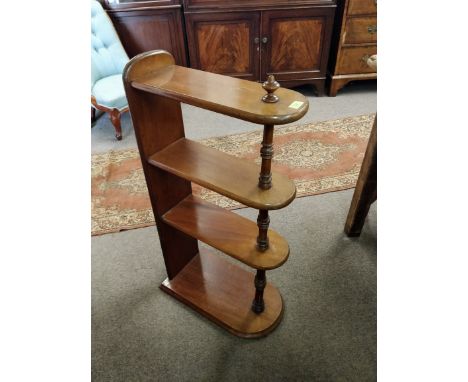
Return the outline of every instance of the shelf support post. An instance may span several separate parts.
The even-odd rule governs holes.
[[[264,125],[262,146],[260,152],[262,160],[261,165],[261,169],[258,186],[262,189],[266,190],[271,188],[272,184],[271,166],[271,162],[273,155],[273,139],[274,125],[268,125]]]
[[[262,313],[264,311],[265,307],[263,296],[263,294],[266,284],[266,270],[257,270],[257,272],[254,280],[255,288],[256,288],[255,297],[252,303],[252,311],[258,314]]]
[[[268,213],[268,210],[259,210],[259,214],[257,220],[257,225],[259,229],[259,233],[257,237],[257,247],[260,251],[264,251],[269,248],[268,231],[270,220]]]

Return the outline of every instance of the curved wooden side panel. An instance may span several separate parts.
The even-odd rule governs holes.
[[[162,220],[161,216],[193,192],[190,182],[162,170],[149,165],[147,159],[167,146],[185,136],[180,102],[169,98],[134,89],[131,85],[132,79],[163,67],[174,64],[174,59],[170,53],[161,50],[139,54],[129,61],[123,72],[123,79],[141,159],[150,198],[158,230],[162,250],[168,275],[170,279],[176,276],[198,252],[198,244],[197,240],[170,226]]]
[[[168,52],[164,50],[153,50],[155,51],[145,52],[140,54],[132,58],[127,64],[124,69],[123,74],[123,80],[125,84],[131,81],[144,75],[150,74],[166,66],[175,65],[175,61],[173,56]]]

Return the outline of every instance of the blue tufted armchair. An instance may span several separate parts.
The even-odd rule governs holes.
[[[125,94],[122,78],[123,69],[129,59],[120,41],[112,22],[98,1],[91,0],[91,91],[92,117],[94,118],[95,109],[109,113],[110,118],[115,130],[115,135],[118,140],[122,139],[120,116],[124,112],[128,111],[128,105]]]

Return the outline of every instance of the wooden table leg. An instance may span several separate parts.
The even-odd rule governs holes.
[[[345,226],[345,233],[349,236],[359,236],[361,232],[363,225],[371,204],[377,199],[377,115],[376,117],[371,132],[368,144],[363,162],[358,179],[356,187],[348,214]]]

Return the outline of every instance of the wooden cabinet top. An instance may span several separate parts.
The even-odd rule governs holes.
[[[174,99],[195,106],[258,124],[286,124],[300,119],[308,110],[308,100],[300,93],[280,87],[275,93],[279,98],[278,103],[266,103],[261,100],[266,93],[261,84],[249,81],[174,65],[172,56],[166,52],[161,51],[155,55],[154,51],[149,59],[159,61],[158,65],[150,65],[151,70],[138,70],[132,71],[131,66],[128,71],[132,73],[128,79],[132,87],[140,90]]]
[[[315,5],[335,5],[337,0],[220,0],[183,0],[184,7],[187,9],[222,8],[235,8],[239,7],[244,8],[279,7],[291,7]]]
[[[165,8],[176,7],[181,7],[181,0],[118,0],[120,1],[112,0],[99,0],[102,4],[105,9],[113,11],[120,11],[140,9]]]
[[[169,7],[180,6],[183,4],[186,10],[196,9],[239,8],[285,7],[312,6],[317,5],[321,6],[326,5],[335,5],[338,0],[118,0],[99,0],[103,5],[105,9],[112,10],[126,10],[142,8]]]

